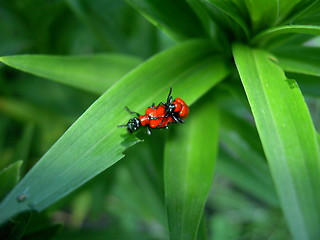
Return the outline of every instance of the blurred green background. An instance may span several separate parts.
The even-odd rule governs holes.
[[[32,214],[23,239],[72,239],[169,239],[163,197],[163,133],[155,132],[152,137],[127,151],[124,159],[45,211]],[[173,40],[151,24],[122,0],[1,0],[0,5],[0,56],[24,54],[85,55],[96,53],[121,53],[135,56],[143,60],[175,44]],[[22,159],[21,177],[25,174],[35,163],[66,130],[99,96],[80,90],[15,70],[0,64],[0,169]],[[261,166],[266,175],[265,185],[271,192],[259,192],[260,182],[254,187],[254,170],[246,168],[241,161],[229,162],[237,158],[246,147],[245,142],[239,152],[232,155],[232,150],[222,144],[213,188],[208,201],[205,212],[210,239],[250,239],[288,239],[288,234],[266,165]],[[240,114],[250,119],[250,114],[240,101],[233,101],[232,105]],[[224,131],[225,141],[241,141],[226,127]],[[263,156],[261,146],[257,143],[260,153],[259,157]],[[257,134],[250,124],[246,127]],[[22,214],[18,218],[30,217]],[[224,102],[227,108],[228,99]],[[230,126],[236,123],[230,121]]]

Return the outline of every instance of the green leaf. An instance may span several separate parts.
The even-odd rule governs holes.
[[[206,240],[208,240],[208,236],[207,221],[206,216],[207,215],[203,214],[200,223],[197,236],[197,239]]]
[[[118,225],[101,229],[96,229],[92,228],[86,229],[82,228],[75,231],[63,231],[56,236],[54,236],[54,240],[86,240],[90,239],[95,240],[109,239],[116,240],[124,240],[128,239],[133,240],[147,240],[162,239],[160,238],[155,238],[152,232],[142,231],[139,229],[128,229],[123,226],[118,224]],[[133,222],[132,219],[129,219],[128,222]],[[42,239],[48,239],[46,238],[39,238]]]
[[[163,146],[164,135],[162,131],[153,131],[152,138],[147,139],[143,143],[131,148],[126,151],[126,159],[124,159],[121,166],[117,168],[117,182],[113,188],[112,195],[118,200],[110,202],[115,204],[108,204],[108,208],[113,213],[117,215],[121,218],[125,216],[133,218],[143,222],[146,227],[158,228],[158,235],[167,235],[167,222],[163,198],[163,148],[158,146]],[[130,198],[127,197],[129,194]]]
[[[203,212],[204,207],[212,182],[217,150],[218,132],[218,112],[215,105],[212,100],[206,101],[204,100],[191,109],[191,116],[186,121],[187,123],[178,127],[173,131],[166,143],[165,152],[164,181],[165,179],[165,196],[170,234],[171,239],[177,240],[180,239],[186,240],[191,239],[196,239],[199,226]]]
[[[65,0],[65,2],[73,13],[83,24],[90,32],[92,36],[96,39],[100,47],[105,51],[111,51],[117,50],[118,52],[126,48],[126,43],[120,33],[120,27],[114,27],[114,24],[110,24],[108,21],[104,21],[102,25],[101,19],[88,3],[82,1],[74,0]],[[113,9],[110,11],[104,13],[111,18],[115,18],[114,13],[119,11],[114,10],[119,6],[113,4],[126,4],[123,2],[118,1],[117,3],[108,2],[109,6],[109,9]]]
[[[6,194],[17,184],[20,178],[20,168],[23,162],[21,160],[14,163],[13,163],[6,168],[0,171],[0,199],[3,199]]]
[[[123,108],[127,106],[136,111],[141,112],[153,103],[163,101],[166,97],[170,86],[173,86],[173,96],[181,96],[187,103],[191,104],[229,73],[224,59],[215,54],[210,41],[198,40],[196,41],[189,41],[161,53],[152,58],[131,72],[118,82],[98,99],[65,133],[28,173],[22,180],[4,200],[0,205],[0,224],[19,212],[32,209],[40,211],[72,191],[118,161],[123,157],[122,152],[137,141],[133,136],[127,133],[126,129],[116,127],[127,122],[130,116]],[[23,200],[17,201],[17,196]]]
[[[76,57],[74,56],[70,57],[38,55],[26,55],[14,56],[0,57],[0,62],[15,68],[35,75],[53,80],[101,95],[104,92],[118,80],[135,67],[142,61],[135,57],[128,56],[117,54],[102,54],[98,55]]]
[[[196,14],[191,7],[187,4],[185,0],[178,0],[174,1],[170,0],[155,1],[151,0],[126,0],[126,2],[134,8],[146,18],[153,24],[169,34],[170,35],[179,40],[190,38],[194,38],[203,37],[207,36],[205,29],[200,20]]]
[[[18,182],[20,178],[20,169],[23,162],[22,160],[14,162],[6,168],[0,171],[0,200],[2,200],[12,189]],[[24,232],[28,224],[30,216],[30,213],[22,213],[14,218],[13,220],[7,223],[0,226],[0,235],[2,239],[20,239]]]
[[[250,35],[247,23],[246,22],[247,19],[245,19],[246,14],[244,11],[244,9],[242,9],[237,5],[237,1],[232,1],[214,0],[205,0],[205,1],[210,3],[232,18],[235,22],[236,23],[241,27],[245,34],[248,39]]]
[[[30,212],[25,212],[16,216],[10,221],[0,226],[0,230],[1,238],[11,240],[11,239],[18,240],[22,237],[28,225],[30,220],[31,214]]]
[[[212,218],[210,224],[210,229],[213,235],[212,240],[220,240],[235,239],[239,239],[241,235],[240,234],[240,229],[239,224],[237,224],[230,220],[227,215],[223,214],[215,214]]]
[[[318,26],[304,25],[292,25],[288,26],[281,26],[268,29],[264,31],[263,31],[254,37],[252,38],[251,43],[252,44],[260,46],[266,45],[269,41],[276,37],[280,36],[284,34],[289,34],[296,33],[305,34],[320,35],[320,27]]]
[[[197,15],[201,21],[206,31],[206,32],[210,33],[212,30],[212,22],[211,22],[209,14],[205,6],[202,1],[196,0],[185,0],[190,6]]]
[[[15,153],[12,159],[15,161],[19,160],[23,160],[25,164],[22,165],[21,170],[22,175],[24,175],[25,170],[26,166],[26,162],[28,165],[28,158],[32,142],[34,135],[35,128],[35,124],[32,122],[28,122],[30,123],[27,123],[23,130],[21,137],[17,143],[16,150],[15,148]]]
[[[271,177],[270,172],[264,158],[261,143],[255,128],[243,120],[230,114],[223,113],[221,117],[222,120],[220,138],[222,145],[226,151],[219,152],[219,160],[217,164],[217,170],[230,179],[237,185],[256,197],[260,199],[271,206],[279,206],[278,200]]]
[[[320,1],[318,0],[312,0],[312,2],[313,2],[311,7],[309,7],[298,16],[298,18],[294,19],[294,24],[311,25],[319,25],[320,21],[319,11],[320,9]]]
[[[310,75],[291,73],[289,72],[286,74],[288,78],[293,79],[294,79],[298,82],[302,92],[304,96],[308,96],[319,97],[320,95],[320,90],[319,86],[320,82],[320,77],[310,76]]]
[[[275,25],[277,18],[279,15],[279,5],[278,0],[261,0],[257,1],[251,0],[245,0],[245,3],[249,13],[251,20],[251,25],[254,32],[256,32],[262,29]]]
[[[46,240],[56,239],[56,237],[61,230],[62,230],[63,226],[61,223],[58,223],[51,225],[41,229],[34,232],[25,234],[23,237],[23,239],[31,239],[35,240],[40,239],[48,239]]]
[[[314,4],[315,4],[319,1],[317,0],[283,0],[279,1],[279,11],[278,24],[289,23],[293,21],[301,15],[302,15],[307,11],[313,8]]]
[[[274,52],[277,57],[278,63],[285,71],[310,75],[316,76],[320,77],[320,48],[312,47],[305,47],[301,46],[301,47],[296,46],[294,47],[280,48],[275,51]]]
[[[319,188],[320,164],[319,147],[317,143],[316,134],[309,112],[299,88],[294,80],[287,80],[281,68],[280,68],[271,60],[272,56],[267,52],[257,49],[252,49],[243,45],[235,44],[233,48],[236,64],[251,107],[262,143],[271,171],[285,216],[291,233],[295,239],[317,239],[320,235],[320,195]]]
[[[265,171],[257,170],[259,171],[254,171],[254,166],[250,165],[250,162],[245,161],[249,159],[240,159],[232,156],[237,153],[229,153],[225,150],[220,150],[217,165],[217,173],[225,177],[231,181],[236,187],[242,190],[251,196],[272,207],[279,207],[279,203],[274,187],[273,189],[272,179],[269,172],[267,170],[267,164],[265,164]]]

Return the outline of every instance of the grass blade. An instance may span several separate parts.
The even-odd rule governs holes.
[[[264,157],[262,148],[256,129],[247,122],[240,118],[225,112],[221,116],[222,121],[220,139],[222,146],[227,150],[219,152],[219,157],[220,159],[217,164],[217,171],[219,171],[233,181],[237,185],[242,188],[247,192],[260,199],[271,206],[279,206],[278,200],[267,164]]]
[[[314,4],[318,2],[318,0],[282,0],[280,1],[279,2],[279,10],[280,8],[279,20],[278,22],[279,24],[292,22],[297,18],[306,13],[306,11],[311,10]]]
[[[252,49],[243,45],[235,44],[233,48],[236,64],[250,104],[265,153],[269,163],[271,171],[285,216],[291,233],[295,239],[317,239],[320,235],[320,194],[319,190],[320,163],[319,148],[317,143],[316,134],[309,112],[299,88],[293,80],[287,80],[282,70],[272,61],[269,53],[258,49]]]
[[[190,6],[183,0],[174,1],[168,0],[157,1],[147,0],[126,0],[129,4],[139,12],[152,23],[175,38],[179,40],[189,38],[204,37],[208,34],[205,32],[205,28],[196,14]]]
[[[320,35],[320,27],[318,26],[304,25],[292,25],[288,26],[281,26],[268,29],[255,36],[251,41],[251,44],[262,46],[267,44],[270,40],[276,37],[280,36],[284,34],[297,33],[305,34]]]
[[[21,160],[14,163],[13,163],[6,168],[0,171],[0,199],[3,199],[8,192],[17,184],[20,178],[20,168],[23,162]]]
[[[198,230],[202,215],[203,210],[212,182],[217,150],[218,132],[218,112],[215,105],[212,101],[202,101],[202,105],[198,104],[197,107],[192,109],[192,114],[185,125],[176,128],[174,132],[170,135],[165,148],[165,197],[168,216],[168,220],[171,239],[178,240],[196,239]]]
[[[174,96],[181,96],[190,104],[202,95],[229,73],[224,61],[220,57],[215,56],[210,41],[198,40],[186,42],[155,56],[136,69],[119,81],[96,101],[69,129],[40,160],[4,200],[0,205],[0,224],[19,212],[33,209],[39,211],[45,208],[75,189],[118,161],[123,157],[122,152],[137,141],[133,136],[128,134],[125,129],[116,128],[118,125],[126,123],[130,117],[123,107],[127,106],[136,111],[141,112],[153,102],[158,103],[166,97],[170,85],[174,87]],[[23,201],[17,201],[17,196]],[[196,80],[199,84],[195,85]]]
[[[238,5],[237,7],[237,4],[231,1],[213,0],[206,0],[204,1],[208,2],[216,7],[229,16],[240,26],[246,35],[246,37],[249,37],[250,33],[244,17],[245,16],[243,10],[245,9],[240,9]]]
[[[288,72],[287,74],[288,78],[293,79],[295,79],[299,84],[301,90],[304,96],[310,96],[318,98],[320,95],[320,90],[319,85],[320,81],[320,77],[312,76],[306,76],[305,74],[301,74],[293,73]]]
[[[278,0],[265,0],[259,1],[245,0],[245,4],[248,10],[251,20],[251,25],[253,29],[254,33],[262,29],[275,25],[277,18],[279,15],[279,5]]]
[[[7,65],[26,72],[62,83],[88,91],[101,95],[104,92],[118,80],[139,64],[141,63],[141,60],[135,57],[128,56],[117,54],[103,54],[97,55],[76,57],[74,56],[70,57],[38,55],[26,55],[14,56],[0,57],[0,61]]]
[[[320,57],[320,48],[312,47],[299,47],[294,47],[284,48],[278,49],[274,52],[277,57],[278,63],[285,71],[310,75],[316,76],[320,77],[320,63],[319,65]]]

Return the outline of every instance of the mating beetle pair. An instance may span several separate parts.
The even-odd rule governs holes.
[[[142,126],[147,126],[147,134],[150,136],[151,132],[149,128],[167,128],[172,123],[183,123],[185,118],[189,115],[189,108],[187,104],[183,100],[179,98],[173,99],[171,95],[172,91],[172,86],[170,89],[166,102],[160,102],[157,106],[151,105],[153,106],[147,108],[144,115],[140,115],[139,113],[130,111],[127,107],[125,108],[128,112],[132,114],[136,114],[138,116],[129,120],[127,124],[118,126],[119,127],[126,127],[130,133],[134,132]]]

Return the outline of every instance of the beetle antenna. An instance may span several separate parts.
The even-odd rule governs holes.
[[[172,87],[171,85],[167,99],[167,104],[168,104],[172,102],[172,96],[171,95],[172,91]]]

